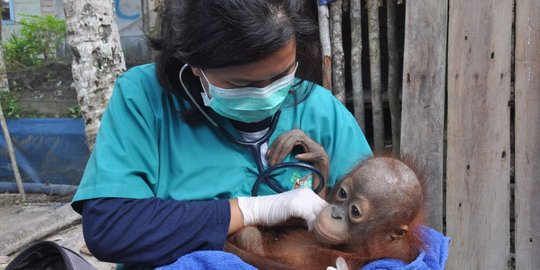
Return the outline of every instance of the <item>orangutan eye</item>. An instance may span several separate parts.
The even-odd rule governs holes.
[[[341,187],[338,193],[339,198],[344,199],[348,198],[347,197],[347,194],[345,190],[342,188]]]
[[[353,205],[351,208],[351,213],[354,218],[359,218],[361,215],[360,211],[357,207]]]

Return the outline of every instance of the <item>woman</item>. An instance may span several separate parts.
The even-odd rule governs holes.
[[[291,217],[300,217],[310,223],[325,204],[311,189],[294,187],[311,187],[310,174],[293,168],[270,174],[284,193],[277,194],[268,184],[256,184],[260,166],[267,168],[266,151],[277,137],[293,129],[300,129],[325,149],[328,155],[330,167],[327,185],[331,186],[358,161],[371,155],[371,151],[354,118],[328,91],[313,83],[294,78],[309,73],[309,68],[319,68],[315,60],[317,30],[305,8],[305,2],[298,0],[172,0],[164,2],[161,17],[161,35],[151,42],[159,53],[156,63],[134,67],[118,78],[107,109],[103,116],[96,144],[73,202],[74,209],[82,214],[84,236],[89,250],[100,260],[122,263],[126,269],[147,268],[167,264],[192,251],[222,249],[227,235],[248,224],[275,225]],[[252,154],[248,148],[239,146],[226,134],[230,134],[237,140],[252,141],[264,135],[274,121],[276,126],[268,141]],[[284,161],[297,161],[290,154]]]

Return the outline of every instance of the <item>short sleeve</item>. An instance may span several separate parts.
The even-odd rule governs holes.
[[[126,76],[121,76],[115,83],[113,94],[103,115],[101,125],[93,151],[86,166],[84,174],[73,201],[104,197],[145,198],[154,196],[153,187],[155,185],[158,165],[159,160],[157,150],[156,122],[152,107],[141,80],[133,80]]]

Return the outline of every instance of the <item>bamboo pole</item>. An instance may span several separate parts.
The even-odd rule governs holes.
[[[392,150],[394,155],[399,156],[400,152],[401,110],[399,92],[399,64],[397,42],[395,25],[396,15],[396,5],[395,0],[386,0],[387,22],[388,57],[389,64],[388,71],[388,94],[389,106],[391,117],[392,143]]]
[[[26,199],[22,181],[16,160],[10,135],[7,126],[5,118],[1,104],[0,105],[0,123],[8,149],[9,156],[12,164],[14,175],[19,192],[22,198],[23,203]],[[4,60],[2,44],[0,42],[0,91],[9,92],[9,86],[5,68],[5,62]],[[0,41],[2,38],[2,26],[0,23]],[[0,4],[0,12],[3,12],[3,8]]]
[[[353,104],[354,116],[362,130],[365,132],[365,113],[363,92],[362,71],[361,67],[362,59],[361,13],[361,0],[351,0],[350,7],[351,33],[351,78],[352,82]]]
[[[381,68],[379,33],[380,33],[379,20],[378,11],[379,13],[380,0],[367,0],[368,16],[369,46],[370,68],[371,94],[372,104],[373,126],[374,148],[375,152],[382,152],[384,149],[384,118],[382,105],[381,82]]]
[[[23,202],[26,201],[25,191],[24,190],[22,181],[16,160],[15,153],[14,155],[14,150],[10,135],[8,130],[6,122],[1,104],[0,105],[0,123],[8,149],[8,151],[14,174],[17,186]]]
[[[318,9],[319,31],[320,39],[322,50],[322,86],[331,91],[332,89],[332,63],[331,48],[330,35],[329,14],[328,5],[318,5]]]
[[[343,48],[342,27],[342,0],[337,0],[330,4],[331,22],[331,33],[332,55],[332,75],[333,87],[332,91],[335,97],[345,105],[345,82],[344,73],[345,65]]]

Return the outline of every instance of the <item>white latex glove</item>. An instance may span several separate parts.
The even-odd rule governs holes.
[[[312,227],[317,215],[328,203],[322,199],[309,188],[304,187],[274,195],[261,196],[255,197],[238,197],[238,203],[239,207],[242,212],[244,220],[244,225],[263,225],[270,226],[279,224],[284,222],[291,217],[303,218],[307,223],[309,231]]]
[[[330,266],[328,266],[326,270],[348,270],[348,267],[346,262],[344,258],[340,257],[338,257],[336,261],[336,267]]]

